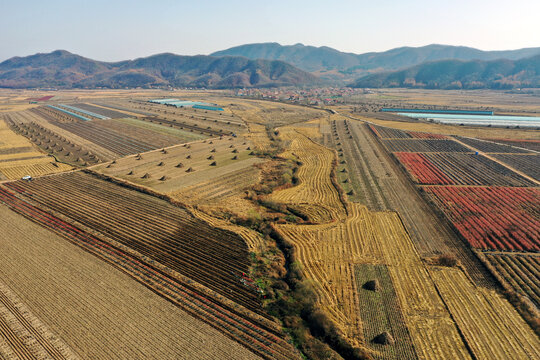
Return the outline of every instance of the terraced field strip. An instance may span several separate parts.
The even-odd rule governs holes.
[[[0,281],[0,355],[6,358],[37,359],[80,359],[67,345],[48,329],[49,328],[33,315],[26,306],[4,283]]]
[[[132,257],[127,253],[13,196],[10,192],[0,188],[1,201],[9,205],[14,212],[0,205],[0,213],[10,221],[8,226],[1,224],[2,232],[8,234],[11,241],[2,238],[0,257],[5,266],[0,268],[0,274],[37,314],[83,358],[96,359],[161,359],[178,358],[209,359],[218,353],[229,358],[252,359],[259,353],[266,354],[265,358],[285,358],[279,355],[280,344],[274,344],[277,337],[265,330],[261,326],[216,302],[207,294],[194,290],[194,286],[168,276],[157,268]],[[228,338],[244,344],[245,348]],[[295,358],[292,351],[287,358]],[[54,234],[67,238],[70,243]],[[283,340],[277,339],[287,346]]]
[[[486,187],[457,187],[439,186],[429,187],[425,186],[423,190],[471,246],[478,249],[536,251],[540,251],[540,219],[538,215],[540,211],[540,190],[536,188]]]
[[[359,301],[359,309],[366,341],[366,345],[374,351],[370,355],[375,359],[417,359],[417,358],[411,338],[402,314],[400,305],[397,297],[387,268],[383,265],[361,264],[355,266],[355,277],[357,285]],[[387,332],[392,336],[394,343],[386,344],[381,344],[376,341],[377,337],[385,332]],[[372,281],[377,281],[378,288],[374,290],[367,287],[368,283]]]
[[[495,292],[475,287],[459,269],[445,268],[433,268],[431,273],[438,289],[473,353],[476,359],[540,359],[540,339],[526,323],[508,301]]]
[[[532,253],[513,253],[491,252],[483,252],[482,254],[498,273],[512,288],[516,293],[529,298],[531,302],[535,305],[537,309],[540,309],[540,255]]]
[[[189,279],[170,275],[150,260],[131,256],[129,249],[118,244],[103,241],[51,214],[43,211],[26,201],[17,197],[11,192],[0,186],[0,200],[15,211],[35,222],[52,230],[93,254],[103,259],[124,272],[194,316],[214,327],[234,340],[240,343],[264,358],[271,359],[290,359],[298,356],[293,347],[284,340],[277,326],[272,322],[256,316],[246,316],[241,309],[230,307],[207,293],[199,291],[196,285]]]
[[[284,141],[290,142],[288,149],[282,156],[296,158],[301,162],[297,175],[299,180],[299,185],[294,187],[277,191],[270,195],[271,200],[287,204],[301,212],[314,222],[325,222],[340,218],[346,215],[346,210],[341,202],[339,194],[331,179],[331,175],[336,161],[334,152],[317,144],[290,128],[284,128],[280,130],[280,135]]]
[[[393,153],[396,157],[404,166],[411,175],[414,181],[420,184],[431,185],[473,185],[496,186],[535,186],[536,184],[505,167],[481,155],[457,153]]]

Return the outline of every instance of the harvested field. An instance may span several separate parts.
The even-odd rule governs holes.
[[[540,191],[536,188],[486,187],[451,187],[437,186],[435,187],[423,187],[423,190],[471,246],[479,249],[540,251],[540,220],[538,215],[540,211]]]
[[[498,160],[531,177],[539,181],[540,181],[540,154],[493,154],[492,156]]]
[[[240,138],[214,138],[165,149],[140,154],[140,156],[133,156],[119,159],[114,163],[100,165],[94,169],[109,176],[116,177],[149,187],[163,193],[170,193],[182,190],[187,187],[210,181],[216,180],[220,178],[245,169],[264,160],[254,156],[249,144]],[[216,162],[216,166],[210,166],[211,162]],[[165,175],[166,180],[159,180]]]
[[[538,254],[524,253],[518,253],[514,254],[510,253],[484,252],[483,255],[498,273],[511,287],[516,293],[527,297],[535,305],[537,309],[540,309],[540,257]]]
[[[255,312],[261,312],[257,291],[245,286],[238,280],[241,275],[249,272],[249,256],[247,247],[242,239],[233,233],[211,228],[201,221],[196,219],[185,210],[171,205],[164,201],[99,179],[91,175],[76,172],[52,177],[40,178],[30,182],[6,183],[6,187],[16,192],[20,196],[64,216],[76,224],[83,224],[112,242],[117,242],[135,251],[142,258],[148,258],[198,282]]]
[[[0,276],[22,300],[28,308],[80,357],[86,359],[213,359],[217,353],[230,358],[255,359],[256,355],[210,326],[192,316],[127,275],[89,253],[0,205],[1,217],[10,221],[0,223],[1,231],[8,236],[0,238],[0,260],[5,266],[0,267]]]
[[[245,196],[245,190],[259,181],[259,175],[260,171],[254,166],[249,166],[236,171],[225,173],[220,177],[199,183],[182,189],[182,190],[169,193],[170,196],[183,202],[183,203],[197,205],[212,205],[226,209],[228,203],[233,202]],[[235,213],[239,210],[235,208]]]
[[[376,359],[417,359],[413,344],[402,314],[400,305],[397,297],[387,268],[383,265],[361,264],[355,266],[355,277],[359,300],[359,310],[367,346],[373,350],[372,357]],[[394,344],[380,344],[374,339],[387,331],[394,339]],[[379,289],[373,290],[368,288],[367,284],[371,281],[376,281],[379,285]]]
[[[197,134],[202,134],[202,135],[215,137],[216,136],[227,135],[229,136],[235,133],[234,131],[230,130],[225,130],[221,128],[214,126],[206,126],[192,123],[188,123],[188,121],[178,121],[174,119],[170,119],[159,117],[145,117],[141,120],[152,123],[170,127],[181,130],[186,131],[193,132]]]
[[[109,117],[112,119],[118,118],[122,118],[126,117],[126,114],[116,111],[110,109],[106,109],[102,107],[97,106],[85,103],[73,103],[68,105],[72,106],[88,111],[104,116]]]
[[[10,124],[13,130],[25,136],[42,150],[51,154],[61,161],[76,166],[82,166],[95,164],[103,160],[98,156],[93,154],[88,150],[86,150],[67,139],[34,122],[24,122],[18,123],[12,120]]]
[[[7,179],[19,179],[25,175],[36,176],[70,170],[72,167],[65,164],[55,162],[54,158],[48,156],[34,149],[29,141],[22,136],[15,133],[11,130],[3,119],[0,119],[0,180]]]
[[[326,311],[348,339],[354,344],[361,345],[370,341],[361,330],[364,318],[360,319],[360,314],[357,295],[359,290],[355,278],[355,265],[365,263],[388,265],[388,269],[417,355],[422,359],[439,358],[466,359],[470,358],[456,328],[437,293],[428,273],[403,227],[397,214],[388,212],[380,213],[369,212],[364,206],[351,204],[351,215],[342,222],[319,225],[276,225],[277,230],[294,246],[296,255],[303,268],[306,277],[315,283],[319,306]],[[388,309],[386,316],[394,316],[396,309]],[[372,312],[370,316],[378,314],[376,309],[363,309]]]
[[[125,135],[117,131],[108,129],[101,126],[93,121],[89,122],[55,123],[55,125],[85,139],[86,139],[120,156],[124,156],[136,153],[143,152],[155,149],[157,147],[143,141],[138,140]]]
[[[500,144],[490,141],[464,137],[457,137],[456,135],[456,139],[476,149],[481,152],[490,153],[529,153],[530,151],[520,148],[508,145]]]
[[[540,358],[540,341],[538,337],[526,323],[508,301],[501,297],[497,292],[475,287],[459,269],[445,268],[433,268],[431,274],[439,292],[447,305],[463,336],[476,359],[536,359]]]
[[[157,133],[167,138],[172,138],[172,143],[176,144],[194,141],[204,139],[208,137],[205,135],[199,134],[187,131],[169,127],[147,122],[142,120],[130,118],[125,118],[121,119],[115,119],[116,122],[126,124],[141,129],[148,130],[152,133]]]
[[[5,359],[79,359],[79,357],[42,322],[37,318],[32,313],[16,294],[0,280],[0,358]],[[6,210],[3,206],[0,209],[0,213]]]
[[[141,121],[133,119],[126,119],[126,121],[118,120],[94,120],[95,124],[108,129],[115,131],[138,141],[141,143],[145,143],[149,144],[154,148],[160,148],[167,147],[183,143],[191,140],[188,136],[181,138],[181,137],[173,136],[155,131],[149,127],[135,126]],[[201,137],[193,137],[197,139]]]
[[[456,142],[451,140],[415,139],[394,139],[388,140],[382,139],[381,142],[387,148],[389,152],[461,152],[471,152],[473,151]]]
[[[340,218],[346,214],[344,206],[341,202],[339,194],[331,179],[336,155],[329,149],[317,144],[290,128],[281,128],[280,137],[285,141],[290,143],[285,154],[281,156],[298,159],[302,164],[299,169],[297,174],[299,181],[299,185],[291,188],[280,190],[271,194],[268,199],[286,204],[308,217],[313,222],[325,222]]]
[[[487,158],[481,155],[457,153],[394,153],[397,159],[402,163],[409,173],[415,183],[427,185],[474,185],[497,186],[535,186],[536,184],[526,179],[502,165]]]

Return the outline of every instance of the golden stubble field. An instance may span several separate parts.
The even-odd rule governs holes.
[[[360,315],[358,298],[359,286],[355,280],[355,266],[370,264],[386,266],[390,275],[392,290],[397,296],[400,310],[411,337],[417,357],[421,359],[468,359],[472,358],[483,359],[504,358],[503,354],[510,354],[517,359],[528,359],[540,356],[540,342],[534,333],[508,301],[495,291],[474,287],[464,268],[446,268],[429,265],[423,261],[411,240],[398,214],[394,212],[370,212],[364,205],[340,203],[338,191],[331,179],[331,169],[336,160],[333,152],[311,141],[292,127],[280,130],[280,136],[289,145],[287,155],[296,157],[302,164],[299,170],[300,185],[271,194],[271,200],[293,206],[302,206],[305,214],[319,225],[276,225],[277,229],[286,240],[294,246],[296,259],[302,264],[304,275],[313,282],[318,295],[318,303],[338,325],[345,337],[354,344],[371,348],[371,339],[365,337],[362,330],[366,325]],[[383,356],[375,349],[370,349],[376,357]]]

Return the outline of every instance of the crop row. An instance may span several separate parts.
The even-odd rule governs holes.
[[[199,132],[202,134],[213,136],[230,135],[234,132],[230,131],[223,131],[223,129],[212,129],[212,126],[203,127],[185,122],[181,122],[176,120],[169,120],[161,118],[153,117],[144,117],[143,120],[154,123],[158,123],[158,124],[175,128],[182,130],[195,131]]]
[[[515,169],[539,181],[540,181],[540,154],[494,154],[493,157],[509,165]]]
[[[389,152],[471,152],[473,151],[452,140],[426,139],[382,139],[381,141]]]
[[[123,248],[104,241],[57,217],[33,205],[5,188],[0,187],[0,200],[18,213],[66,238],[75,244],[106,261],[129,275],[194,316],[211,325],[264,358],[271,359],[287,359],[295,356],[294,349],[274,330],[263,321],[244,317],[233,309],[201,293],[188,282],[183,282],[179,278],[171,276],[152,264],[135,257]]]
[[[502,165],[481,155],[457,153],[395,153],[396,158],[400,161],[411,175],[414,181],[420,184],[431,185],[471,185],[514,186],[534,186],[535,184]]]
[[[540,251],[540,221],[538,217],[540,210],[540,191],[536,188],[486,187],[453,187],[439,186],[422,188],[445,215],[457,230],[469,243],[472,247],[485,250],[491,249],[502,250],[517,250]]]
[[[479,140],[478,139],[461,137],[456,136],[456,139],[482,152],[491,153],[527,153],[530,151],[512,146],[496,143],[491,141]]]
[[[526,296],[534,303],[536,307],[540,308],[540,258],[538,255],[524,254],[512,254],[490,253],[488,252],[483,254],[495,269],[503,278],[518,294]]]
[[[21,181],[5,184],[9,188],[47,208],[51,209],[101,234],[111,240],[119,243],[177,272],[194,280],[253,311],[261,312],[258,294],[251,289],[246,288],[238,279],[243,273],[247,273],[249,268],[249,256],[247,247],[241,238],[235,234],[210,227],[205,223],[191,216],[186,210],[171,205],[162,200],[98,179],[91,175],[76,172],[52,177],[40,178],[30,182]]]

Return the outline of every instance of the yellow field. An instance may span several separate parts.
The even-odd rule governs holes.
[[[296,158],[302,163],[297,174],[299,181],[299,185],[291,188],[280,190],[271,194],[269,198],[274,201],[284,203],[296,209],[307,216],[313,222],[326,222],[344,217],[346,213],[337,191],[331,180],[331,174],[333,170],[335,158],[335,153],[329,149],[315,143],[299,133],[294,129],[287,127],[280,129],[280,138],[289,144],[287,150],[282,156],[289,158]]]
[[[514,359],[540,359],[540,341],[534,333],[508,301],[493,291],[476,287],[468,280],[460,269],[444,268],[435,268],[430,272],[443,298],[476,358],[477,359],[506,359],[510,357]]]
[[[350,217],[336,224],[312,225],[299,226],[295,225],[278,225],[277,229],[285,238],[294,245],[298,259],[303,266],[306,277],[312,280],[319,296],[318,300],[320,307],[326,311],[350,341],[358,346],[372,339],[364,339],[361,333],[362,321],[359,317],[357,293],[354,277],[354,265],[365,263],[381,263],[387,265],[401,306],[406,324],[409,329],[418,356],[422,359],[469,359],[470,357],[454,323],[440,298],[427,270],[417,253],[397,214],[390,212],[372,213],[364,206],[357,204],[350,204]]]
[[[0,179],[9,179],[11,180],[18,179],[26,175],[36,176],[70,170],[72,167],[66,164],[55,162],[55,159],[37,151],[27,139],[20,135],[14,133],[7,125],[4,121],[0,119]]]

